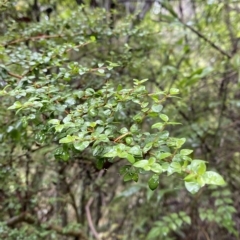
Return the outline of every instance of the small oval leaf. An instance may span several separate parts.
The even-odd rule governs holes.
[[[159,176],[156,174],[152,175],[152,176],[148,181],[148,185],[151,190],[154,190],[158,187],[159,183]]]

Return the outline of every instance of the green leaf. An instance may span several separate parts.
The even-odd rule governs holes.
[[[88,147],[90,143],[90,141],[75,141],[74,144],[74,148],[79,151],[82,151]]]
[[[147,153],[152,147],[153,143],[151,142],[150,142],[146,144],[143,149],[143,153]]]
[[[171,153],[167,152],[163,153],[161,153],[158,155],[158,159],[161,160],[166,158],[172,155]]]
[[[152,176],[148,181],[148,185],[151,190],[155,190],[159,185],[159,175],[156,174],[152,175]]]
[[[90,127],[95,128],[97,124],[96,122],[91,122],[89,125]]]
[[[132,180],[132,174],[130,173],[126,173],[123,178],[123,181],[128,181]]]
[[[59,143],[70,143],[75,141],[76,137],[75,137],[68,135],[67,136],[61,139],[60,139]]]
[[[102,169],[105,161],[106,160],[102,158],[98,158],[100,159],[97,159],[96,164],[96,168],[100,170]]]
[[[63,151],[62,155],[60,157],[62,160],[67,161],[68,160],[70,156],[68,152],[67,151]]]
[[[60,125],[56,125],[55,128],[56,132],[61,132],[64,128],[65,126],[62,124],[58,124]]]
[[[205,182],[203,177],[201,176],[203,175],[198,175],[197,178],[197,182],[202,188],[205,184]]]
[[[206,164],[204,163],[200,163],[198,166],[197,173],[200,175],[204,174],[206,171]]]
[[[95,92],[95,90],[91,88],[87,88],[85,91],[85,95],[88,96],[93,96]]]
[[[120,129],[120,133],[123,134],[128,133],[128,129],[125,127]]]
[[[226,183],[221,175],[215,172],[211,171],[206,171],[202,176],[204,180],[205,183],[208,184],[219,185],[221,186],[226,184]]]
[[[164,162],[161,164],[163,171],[164,172],[168,171],[169,167],[170,169],[170,164],[168,162]]]
[[[100,127],[100,126],[96,128],[95,131],[96,133],[100,134],[104,131],[104,127]]]
[[[129,172],[125,174],[123,179],[124,181],[128,181],[132,180],[133,176],[133,175],[134,174]]]
[[[124,165],[126,166],[122,166],[119,171],[120,174],[123,175],[128,172],[129,172],[130,168],[131,170],[131,165]]]
[[[57,148],[54,152],[54,155],[56,159],[61,159],[65,161],[67,161],[69,158],[70,157],[68,152],[67,149],[63,149],[63,147],[61,147]]]
[[[186,156],[192,153],[194,151],[192,150],[186,149],[182,149],[180,152],[180,154]]]
[[[139,168],[143,168],[147,166],[148,166],[149,163],[148,160],[141,160],[136,162],[132,165],[135,167]]]
[[[133,124],[130,128],[131,133],[137,133],[139,129],[138,130],[138,125],[137,124]]]
[[[52,119],[48,121],[49,124],[58,125],[60,124],[60,120],[56,119]]]
[[[147,165],[146,166],[142,168],[146,171],[150,171],[151,170],[151,166]]]
[[[156,162],[156,158],[152,157],[151,156],[148,160],[149,165],[151,165]]]
[[[159,113],[163,108],[163,106],[159,104],[154,104],[153,106],[152,104],[151,110],[154,112]]]
[[[93,35],[91,35],[90,38],[91,41],[94,42],[96,41],[96,37]]]
[[[127,137],[126,136],[125,141],[128,145],[131,145],[132,141],[133,143],[133,138],[131,137]]]
[[[193,160],[190,165],[189,168],[190,166],[190,170],[200,175],[204,174],[206,170],[206,166],[205,161],[201,160]]]
[[[13,105],[8,108],[10,110],[14,109],[18,109],[22,107],[22,104],[18,101],[16,101]]]
[[[190,225],[191,223],[191,218],[190,217],[186,215],[187,216],[184,216],[182,217],[183,221]]]
[[[173,157],[172,161],[175,162],[182,162],[183,160],[182,155],[178,154],[177,154]]]
[[[184,179],[184,181],[191,182],[197,181],[196,180],[196,174],[191,173],[187,175]]]
[[[69,114],[63,119],[63,123],[67,123],[70,122],[72,117],[71,114]]]
[[[36,141],[40,143],[44,143],[44,142],[46,139],[46,135],[44,133],[40,132],[38,132],[37,134],[36,132],[35,139]]]
[[[77,91],[74,93],[80,100],[84,95],[84,91],[80,90],[81,91]]]
[[[134,162],[135,164],[135,159],[133,155],[129,154],[128,153],[126,157],[129,162],[133,164]]]
[[[122,151],[126,151],[127,147],[125,144],[121,143],[116,146],[115,147],[117,150]]]
[[[133,181],[138,182],[139,177],[137,173],[133,173],[132,178]]]
[[[136,145],[134,146],[131,148],[130,147],[129,153],[136,156],[142,156],[142,151],[140,147],[141,146]]]
[[[151,228],[151,229],[147,236],[147,240],[154,239],[155,239],[160,236],[162,236],[162,228],[157,226],[158,227],[155,227]]]
[[[170,90],[170,94],[173,95],[175,95],[179,93],[179,89],[175,88],[171,88]]]
[[[182,171],[182,168],[180,163],[178,162],[172,162],[170,165],[169,169],[168,167],[168,175],[170,175],[176,172],[179,173],[183,172]]]
[[[164,114],[160,114],[159,117],[165,122],[167,122],[169,120],[168,116]]]
[[[127,158],[128,153],[123,150],[123,151],[119,149],[117,149],[117,156],[120,158]]]
[[[180,138],[179,140],[178,138],[176,142],[177,148],[181,148],[184,143],[185,143],[186,139],[184,138]]]
[[[181,171],[181,164],[178,162],[172,162],[170,165],[171,167],[177,169]]]
[[[163,172],[162,166],[158,163],[153,163],[151,166],[151,171],[152,171],[159,174]]]
[[[156,128],[160,130],[163,128],[164,124],[159,122],[160,123],[157,123],[153,124],[151,128],[153,129]]]
[[[138,122],[142,122],[143,118],[144,120],[145,115],[141,112],[137,114],[133,117],[134,122],[135,121]]]
[[[65,102],[66,104],[70,106],[74,106],[76,103],[76,102],[75,98],[71,97],[69,97]]]
[[[188,191],[193,194],[197,193],[201,187],[197,182],[186,182],[185,180],[185,186]]]
[[[116,157],[118,154],[116,149],[114,148],[112,148],[112,149],[103,155],[103,157],[110,158]]]
[[[105,72],[105,70],[100,68],[99,70],[98,68],[98,72],[102,74],[106,73]]]
[[[93,156],[98,156],[102,153],[104,149],[101,145],[97,145],[97,146],[93,148],[93,153],[92,151]]]

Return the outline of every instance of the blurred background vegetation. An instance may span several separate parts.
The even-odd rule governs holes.
[[[7,239],[125,239],[139,239],[226,240],[239,239],[240,223],[239,185],[240,157],[240,73],[240,0],[103,0],[36,0],[14,1],[1,0],[0,5],[0,85],[2,90],[7,84],[17,84],[24,71],[31,71],[42,76],[37,70],[35,61],[38,55],[47,49],[51,59],[41,63],[48,74],[57,74],[60,67],[72,62],[71,68],[79,64],[83,68],[98,68],[100,63],[112,62],[119,65],[108,73],[64,75],[65,80],[70,82],[73,90],[90,88],[99,89],[107,82],[127,87],[132,85],[132,79],[150,79],[146,84],[148,91],[155,91],[177,87],[180,91],[180,98],[174,101],[170,99],[165,102],[165,113],[173,120],[183,124],[169,128],[174,136],[187,138],[186,147],[194,150],[193,158],[208,160],[208,168],[218,171],[228,183],[226,187],[205,187],[193,196],[187,192],[178,176],[173,175],[167,178],[160,178],[159,188],[152,192],[145,184],[124,182],[119,174],[120,162],[105,164],[103,173],[97,169],[93,157],[83,152],[67,161],[56,161],[52,153],[55,143],[44,135],[44,129],[39,129],[39,134],[31,137],[18,116],[6,109],[14,102],[11,98],[1,97],[0,112],[0,239]],[[86,44],[61,59],[54,52],[61,44],[72,43],[81,45],[92,40],[95,44]],[[129,114],[138,110],[129,108]],[[124,120],[128,125],[128,114]]]

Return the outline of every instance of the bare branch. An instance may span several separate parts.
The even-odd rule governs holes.
[[[216,50],[222,54],[223,55],[230,59],[231,59],[232,55],[228,53],[222,49],[209,39],[200,32],[199,31],[195,29],[191,26],[183,22],[183,20],[179,18],[175,12],[166,5],[164,3],[160,2],[161,6],[165,9],[175,18],[184,26],[189,29],[194,33],[200,38],[204,40],[206,42]]]
[[[64,35],[59,34],[57,35],[40,35],[31,37],[23,38],[22,38],[8,42],[2,46],[6,47],[10,45],[13,45],[21,42],[28,41],[35,41],[43,39],[57,38],[64,37]]]
[[[91,230],[94,236],[97,240],[101,240],[100,239],[99,235],[94,226],[91,215],[90,208],[90,207],[93,202],[94,198],[92,197],[91,196],[87,203],[85,207],[88,223]],[[98,175],[97,178],[98,179],[102,177],[104,172],[105,171],[101,170]]]
[[[193,32],[199,37],[209,44],[210,45],[216,50],[222,54],[223,55],[230,59],[231,59],[231,55],[230,54],[226,52],[218,46],[213,42],[207,38],[200,32],[193,28],[193,27],[182,22],[181,22],[185,27],[189,29]]]
[[[9,72],[7,72],[8,74],[9,75],[13,77],[18,79],[22,79],[22,76]]]
[[[92,196],[88,201],[86,207],[85,207],[88,223],[90,228],[94,236],[97,240],[100,240],[100,238],[97,231],[96,230],[93,223],[90,210],[90,207],[94,199],[93,198]]]

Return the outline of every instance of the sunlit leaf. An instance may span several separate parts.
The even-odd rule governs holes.
[[[221,175],[215,172],[211,171],[207,171],[202,175],[204,176],[202,176],[206,184],[220,185],[221,186],[226,184],[226,183]]]
[[[161,119],[165,122],[167,122],[169,120],[168,116],[164,114],[161,114],[159,115]]]
[[[197,193],[201,187],[197,182],[186,182],[185,180],[185,186],[188,191],[193,194]]]
[[[76,138],[72,136],[68,135],[67,136],[59,140],[59,143],[69,143],[74,142]]]
[[[148,166],[149,163],[148,160],[141,160],[136,162],[132,165],[135,167],[139,168],[143,168],[147,166]]]

